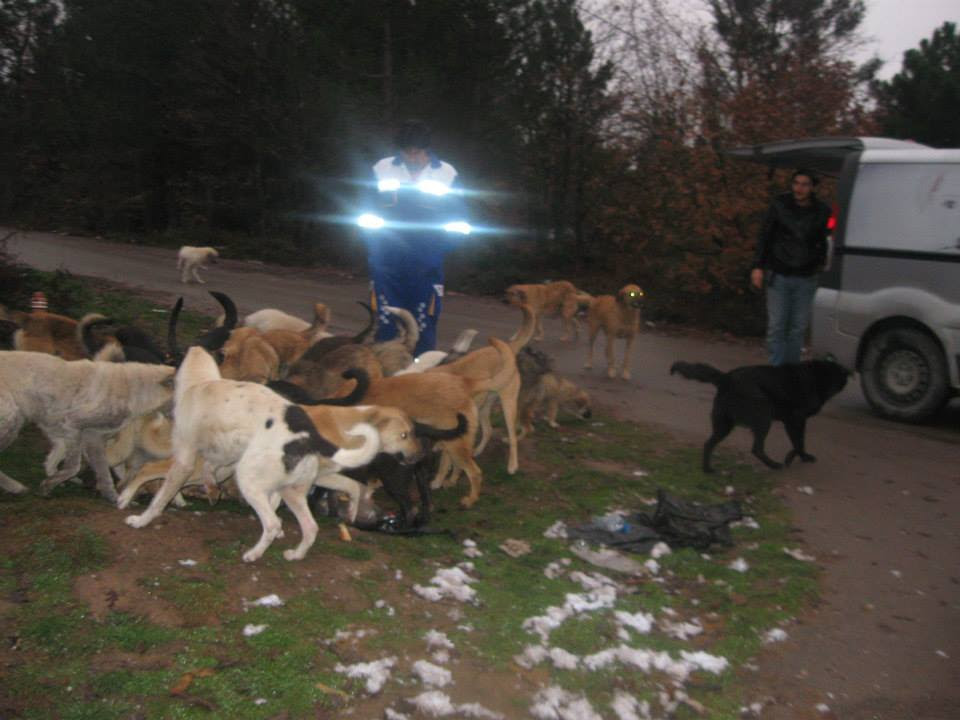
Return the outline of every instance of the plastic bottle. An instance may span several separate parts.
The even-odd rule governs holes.
[[[619,532],[624,528],[625,524],[624,516],[617,513],[608,513],[608,514],[593,517],[593,523],[598,527],[610,532]]]

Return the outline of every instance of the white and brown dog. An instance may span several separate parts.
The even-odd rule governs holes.
[[[593,298],[590,302],[587,317],[589,333],[587,358],[584,365],[584,369],[593,369],[593,346],[599,331],[603,329],[606,339],[607,374],[610,379],[616,377],[614,344],[616,339],[621,338],[625,340],[625,348],[619,375],[624,379],[631,378],[630,367],[632,346],[639,331],[644,292],[637,284],[626,284],[615,295],[603,295]]]
[[[232,466],[239,491],[258,516],[263,527],[259,542],[242,555],[245,562],[259,559],[274,539],[282,535],[281,523],[274,509],[277,497],[282,498],[297,518],[301,531],[301,541],[296,548],[283,551],[287,560],[302,559],[315,540],[318,528],[307,504],[307,493],[314,483],[350,494],[353,503],[358,503],[361,491],[357,482],[336,474],[342,467],[356,467],[369,463],[379,450],[380,442],[376,429],[364,422],[357,423],[345,432],[358,447],[340,448],[321,436],[303,409],[259,384],[222,379],[215,361],[205,350],[195,346],[190,349],[177,373],[174,393],[173,462],[159,490],[144,513],[127,517],[126,522],[133,527],[143,527],[157,517],[194,470],[199,457],[210,473]]]
[[[182,283],[188,283],[192,280],[201,284],[206,283],[200,277],[198,272],[200,268],[216,262],[219,255],[218,249],[208,246],[199,247],[193,246],[182,246],[178,253],[177,268],[180,272],[180,279]]]

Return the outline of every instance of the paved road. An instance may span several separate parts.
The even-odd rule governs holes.
[[[820,460],[781,472],[781,487],[800,531],[798,540],[826,569],[822,607],[789,629],[790,640],[763,655],[756,681],[756,700],[767,694],[777,701],[763,711],[763,718],[820,718],[816,703],[829,705],[835,717],[853,720],[955,720],[960,717],[960,522],[960,407],[955,401],[934,424],[918,427],[893,423],[871,416],[855,381],[809,425],[808,446]],[[189,308],[215,310],[206,288],[223,290],[233,297],[242,313],[271,306],[305,317],[315,301],[327,302],[334,312],[333,328],[345,332],[361,327],[367,315],[354,301],[366,298],[364,280],[344,274],[276,267],[228,260],[208,270],[206,287],[180,285],[173,250],[36,233],[19,233],[8,240],[8,249],[29,265],[116,280],[144,290],[185,296]],[[724,369],[764,361],[757,343],[727,342],[648,329],[636,345],[631,382],[606,380],[600,371],[581,372],[584,346],[558,342],[559,323],[547,320],[545,350],[554,357],[559,371],[586,387],[601,406],[622,417],[657,427],[696,445],[706,437],[713,388],[666,374],[674,359],[705,361]],[[510,335],[519,323],[519,312],[492,299],[455,295],[446,298],[439,334],[441,346],[450,342],[463,327],[478,328],[481,337]],[[767,445],[771,456],[783,456],[788,448],[784,433],[775,428]],[[749,450],[749,433],[737,429],[727,445]],[[814,495],[797,492],[803,486],[812,487]]]

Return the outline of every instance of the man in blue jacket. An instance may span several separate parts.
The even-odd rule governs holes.
[[[818,274],[825,262],[830,208],[816,197],[814,190],[819,178],[811,171],[799,169],[792,174],[791,192],[781,194],[774,199],[763,223],[757,245],[751,279],[755,287],[762,290],[765,278],[768,321],[766,341],[770,365],[778,365],[800,362],[803,344],[810,319]]]
[[[395,137],[396,155],[381,159],[373,167],[376,188],[368,212],[360,217],[359,224],[367,229],[368,257],[372,300],[377,312],[378,322],[376,337],[378,341],[390,339],[396,334],[396,327],[391,315],[382,309],[387,305],[401,307],[411,312],[420,327],[420,337],[414,355],[436,348],[436,331],[444,290],[443,259],[462,237],[470,232],[461,193],[453,186],[458,172],[449,164],[440,160],[430,151],[430,129],[421,121],[409,120],[400,124]]]

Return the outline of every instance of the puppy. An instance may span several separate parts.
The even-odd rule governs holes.
[[[558,428],[557,416],[561,407],[569,409],[573,414],[583,419],[591,417],[591,403],[589,394],[567,379],[555,374],[552,369],[552,361],[543,353],[528,347],[517,355],[517,362],[521,377],[521,388],[518,401],[519,440],[533,431],[533,421],[539,411],[544,411],[544,416],[551,428]]]
[[[570,329],[574,331],[574,340],[579,339],[580,323],[576,316],[580,304],[589,300],[589,295],[580,291],[570,281],[558,281],[540,284],[513,284],[505,290],[504,302],[515,306],[530,305],[536,320],[535,340],[542,340],[544,336],[542,325],[542,318],[545,314],[560,315],[563,329],[561,339],[565,341],[570,339]]]
[[[42,353],[10,351],[0,353],[0,450],[12,443],[25,423],[32,422],[39,426],[52,445],[45,461],[46,478],[41,486],[41,493],[48,494],[59,484],[78,474],[84,456],[95,471],[98,490],[105,499],[115,503],[117,496],[105,453],[105,442],[135,417],[155,412],[169,405],[172,393],[173,367],[137,363],[108,363],[85,360],[69,361]],[[0,471],[0,486],[12,492],[24,492],[25,487]]]
[[[630,367],[632,346],[639,329],[641,310],[644,294],[642,289],[634,284],[627,284],[620,289],[615,296],[609,295],[597,296],[590,301],[587,315],[589,334],[587,358],[584,369],[593,369],[593,347],[597,335],[602,328],[606,337],[607,377],[612,378],[616,377],[614,344],[616,339],[621,338],[625,340],[625,348],[619,376],[625,379],[631,378]]]
[[[704,473],[713,472],[710,461],[712,451],[737,425],[749,427],[753,434],[752,453],[769,467],[776,469],[783,466],[767,456],[764,449],[766,436],[774,419],[783,422],[793,448],[787,455],[784,462],[788,466],[796,456],[806,462],[813,462],[816,458],[805,450],[805,425],[808,418],[818,413],[826,401],[841,391],[847,382],[849,372],[834,362],[815,360],[783,366],[744,366],[725,373],[706,364],[677,362],[672,365],[670,372],[691,379],[713,384],[718,388],[711,413],[712,433],[704,445],[702,465]]]
[[[190,349],[177,372],[174,395],[173,463],[161,487],[144,513],[127,517],[126,522],[133,527],[143,527],[156,517],[193,472],[198,458],[202,458],[208,472],[232,466],[240,492],[259,517],[263,530],[259,541],[242,556],[247,563],[258,559],[281,532],[281,524],[274,508],[275,497],[281,497],[299,521],[302,540],[297,547],[283,552],[287,560],[302,559],[315,539],[318,527],[306,503],[307,492],[314,483],[349,492],[358,503],[359,491],[356,483],[336,474],[342,467],[352,467],[368,463],[379,451],[379,436],[370,424],[358,423],[346,431],[357,448],[339,448],[320,435],[303,409],[285,400],[264,386],[221,379],[216,363],[206,351],[196,346]]]
[[[202,284],[206,282],[200,278],[198,270],[216,262],[219,254],[217,249],[207,246],[202,247],[188,246],[182,246],[178,253],[177,268],[180,272],[180,282],[189,283],[192,279],[196,282]]]

